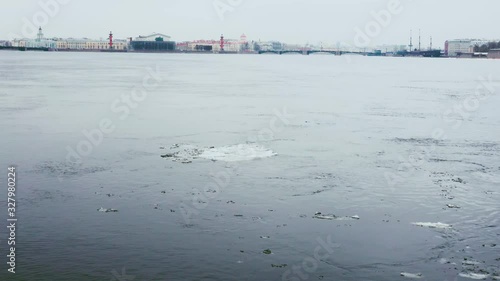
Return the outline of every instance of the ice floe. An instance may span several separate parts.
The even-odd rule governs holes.
[[[169,153],[162,154],[161,157],[172,159],[173,161],[180,162],[185,164],[192,163],[193,160],[201,158],[216,161],[234,162],[254,160],[276,156],[277,154],[270,149],[269,149],[257,144],[242,144],[227,146],[202,148],[192,145],[182,145],[176,144],[169,149],[176,150]]]
[[[400,275],[407,278],[418,279],[424,278],[422,277],[424,276],[420,273],[412,273],[402,272]]]
[[[257,159],[272,157],[278,155],[271,150],[264,147],[260,145],[252,144],[238,144],[240,145],[226,146],[217,148],[213,148],[206,150],[200,154],[200,158],[203,158],[211,160],[230,162],[247,161]]]
[[[477,280],[483,280],[488,278],[490,276],[485,274],[479,274],[470,272],[468,273],[460,273],[459,275],[460,277],[472,279]]]
[[[106,213],[113,212],[118,212],[118,210],[114,209],[109,209],[101,207],[100,209],[97,209],[97,211]]]
[[[316,219],[331,220],[359,220],[360,218],[360,217],[356,215],[352,216],[339,216],[331,214],[323,214],[320,212],[318,212],[312,217]]]
[[[437,223],[427,222],[414,222],[416,223],[411,223],[416,226],[432,228],[443,229],[448,229],[452,228],[452,225],[438,222]]]
[[[475,266],[480,264],[480,262],[479,261],[471,260],[464,260],[463,262],[462,260],[462,265],[467,266]]]

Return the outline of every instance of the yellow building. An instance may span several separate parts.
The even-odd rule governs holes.
[[[85,38],[79,39],[71,38],[66,39],[57,39],[56,44],[56,48],[62,50],[109,50],[110,48],[109,41],[105,40],[93,40]],[[128,44],[127,40],[114,40],[113,43],[113,49],[118,50],[124,50],[128,49]]]

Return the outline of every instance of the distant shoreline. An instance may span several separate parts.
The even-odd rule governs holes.
[[[28,47],[20,47],[4,46],[0,46],[0,51],[18,51],[22,52],[26,51],[31,52],[47,52],[80,53],[128,53],[135,54],[133,53],[142,54],[189,54],[212,55],[257,55],[262,53],[256,52],[223,52],[201,51],[188,51],[184,50],[166,51],[156,51],[134,50],[111,50],[107,49],[97,50],[87,50],[65,49],[34,48]],[[480,57],[448,57],[444,56],[436,57],[428,57],[412,55],[401,56],[399,55],[389,55],[383,54],[375,57],[398,57],[421,58],[445,58],[468,59],[494,59],[496,58]],[[369,56],[373,57],[375,55],[361,54],[356,54],[362,56]],[[279,56],[284,54],[280,54],[272,52],[264,52],[267,53],[273,53]],[[340,56],[337,54],[330,54],[336,56]],[[341,55],[349,55],[347,53]],[[330,51],[325,53],[331,53]]]
[[[233,52],[221,52],[199,51],[189,51],[177,50],[171,51],[137,50],[114,50],[104,49],[100,50],[92,49],[91,50],[85,49],[58,49],[42,48],[22,47],[4,46],[0,46],[0,51],[21,51],[44,52],[70,52],[93,53],[155,53],[153,54],[164,53],[177,54],[181,53],[190,54],[259,54],[256,52],[247,52],[243,53]]]

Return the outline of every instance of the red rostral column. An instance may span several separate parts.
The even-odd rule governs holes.
[[[224,37],[225,36],[221,35],[220,44],[221,52],[225,51],[224,50]]]
[[[109,38],[109,44],[111,50],[113,47],[113,36],[112,31],[110,31]]]

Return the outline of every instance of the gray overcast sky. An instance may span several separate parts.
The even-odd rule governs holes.
[[[217,39],[222,32],[227,38],[238,38],[244,32],[250,40],[277,40],[293,43],[317,43],[334,44],[338,42],[352,43],[356,34],[355,28],[365,29],[366,25],[373,20],[371,11],[387,10],[388,3],[395,0],[162,0],[135,0],[2,0],[0,12],[0,39],[12,39],[13,34],[23,35],[23,17],[33,22],[33,16],[43,10],[38,2],[65,1],[70,2],[60,6],[59,12],[49,18],[48,23],[42,26],[46,37],[73,37],[106,38],[111,29],[117,38],[135,37],[156,32],[171,35],[174,41],[201,39]],[[429,46],[429,36],[433,35],[435,47],[442,47],[446,39],[465,38],[500,39],[500,34],[496,20],[500,11],[500,0],[476,0],[472,2],[452,0],[400,0],[403,11],[398,14],[393,14],[389,25],[382,28],[379,34],[370,39],[371,45],[384,44],[408,44],[409,29],[414,29],[414,36],[418,35],[418,29],[422,30],[423,46]],[[221,19],[214,7],[214,3],[236,3]]]

